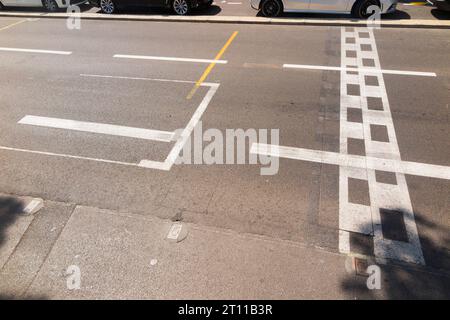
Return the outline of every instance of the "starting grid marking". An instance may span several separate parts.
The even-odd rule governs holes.
[[[148,168],[167,171],[171,169],[183,147],[211,101],[220,84],[205,82],[199,86],[210,87],[184,129],[176,140],[173,132],[163,131],[106,124],[89,122],[77,121],[72,120],[28,115],[21,119],[18,123],[21,124],[86,132],[129,137],[166,142],[171,142],[175,141],[175,144],[164,161],[155,161],[144,159],[137,163],[133,163],[96,158],[71,155],[10,147],[6,146],[0,146],[0,149],[4,150],[37,154],[66,158],[86,160],[107,163]],[[145,78],[104,75],[81,74],[80,76],[102,78],[125,80],[135,80],[165,82],[184,83],[188,83],[192,84],[196,81]]]
[[[341,28],[341,67],[298,65],[283,65],[287,68],[293,68],[340,71],[340,153],[322,151],[263,144],[252,144],[251,153],[315,162],[339,165],[339,249],[342,253],[353,254],[350,244],[351,233],[371,236],[373,240],[373,254],[380,262],[389,259],[424,265],[425,263],[416,225],[405,174],[416,175],[450,180],[450,167],[421,163],[402,161],[398,145],[384,81],[383,74],[405,74],[423,76],[437,76],[433,73],[386,70],[381,69],[375,38],[372,30],[368,28]],[[402,215],[407,237],[401,241],[383,237],[381,213],[384,209],[394,211]],[[357,204],[349,202],[349,181],[352,178],[366,181],[369,188],[370,205]],[[348,154],[349,139],[356,139],[362,141],[365,148],[365,156]],[[383,183],[376,181],[376,172],[386,172],[395,176],[396,183],[392,184]],[[373,125],[386,131],[387,141],[375,141],[370,130]],[[351,122],[347,116],[350,109],[359,110],[362,116],[362,122]],[[370,99],[376,99],[380,106],[376,108],[371,107]]]
[[[395,173],[397,184],[388,186],[390,191],[386,192],[386,184],[376,182],[375,169],[357,169],[340,166],[339,171],[339,219],[340,237],[339,246],[341,252],[351,253],[349,232],[373,235],[374,255],[379,258],[400,260],[420,264],[425,264],[416,225],[411,201],[404,173],[399,172]],[[340,132],[340,153],[348,154],[348,138],[359,139],[364,141],[366,156],[370,157],[397,160],[401,159],[385,85],[382,73],[373,74],[359,68],[367,69],[370,64],[372,69],[381,70],[379,58],[373,30],[369,28],[350,28],[350,32],[346,28],[341,28],[341,67],[359,67],[357,72],[341,71]],[[403,218],[406,229],[408,242],[401,242],[384,238],[382,233],[381,210],[386,209],[396,210],[399,206],[402,210]],[[356,205],[349,202],[348,187],[349,178],[354,178],[367,180],[369,188],[370,206]],[[371,136],[371,124],[382,126],[387,132],[389,142],[374,141]],[[362,111],[362,125],[356,127],[347,120],[347,112],[349,108],[355,108]],[[381,100],[382,110],[371,111],[367,98],[375,98]],[[367,85],[366,76],[372,76],[378,85]],[[350,92],[351,85],[359,87],[359,94]],[[356,53],[356,57],[349,57],[351,53]]]

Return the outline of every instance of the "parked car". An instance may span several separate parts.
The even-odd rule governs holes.
[[[13,7],[42,7],[51,12],[57,11],[60,8],[67,8],[72,5],[79,5],[88,1],[86,0],[0,0],[0,9],[10,6]]]
[[[438,9],[444,11],[450,11],[450,0],[438,0],[434,1],[434,3],[437,8]]]
[[[372,14],[372,10],[368,10],[370,6],[376,6],[380,8],[380,13],[386,13],[395,12],[398,0],[251,0],[251,5],[253,9],[260,11],[263,16],[270,17],[278,16],[284,12],[304,12],[327,13],[350,13],[357,18],[367,18]]]
[[[214,0],[89,0],[89,3],[95,6],[100,8],[103,13],[109,14],[114,13],[118,9],[129,7],[155,7],[172,9],[176,14],[181,15],[186,15],[194,8],[200,7],[205,8],[211,6]]]

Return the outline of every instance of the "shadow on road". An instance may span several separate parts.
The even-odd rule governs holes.
[[[369,290],[366,283],[367,279],[365,276],[356,276],[344,280],[341,284],[341,288],[349,294],[360,299],[450,299],[450,228],[444,226],[440,226],[427,220],[422,214],[415,212],[415,219],[419,235],[426,266],[427,267],[423,267],[412,264],[400,263],[393,261],[386,265],[377,264],[381,269],[381,290]],[[350,249],[352,253],[359,253],[367,255],[367,252],[359,252],[360,248],[372,250],[371,256],[373,256],[373,238],[369,236],[358,236],[350,239]],[[386,234],[401,236],[400,235],[402,227],[390,226],[390,231],[383,227],[383,237],[390,239]],[[395,210],[395,212],[404,213],[400,210]]]
[[[343,14],[323,13],[317,13],[309,12],[299,13],[287,12],[282,14],[281,18],[291,18],[314,19],[346,19],[346,20],[350,19],[355,21],[359,20],[354,18],[349,14],[341,13]],[[412,18],[407,12],[400,10],[395,11],[395,12],[382,15],[381,18],[383,20],[408,20]],[[257,13],[257,17],[258,16],[262,17],[261,11]]]
[[[27,13],[49,13],[42,7],[19,7],[7,6],[9,7],[4,7],[0,12],[8,12]],[[92,6],[88,4],[81,4],[80,6],[79,4],[80,10],[81,12],[85,12],[90,10],[91,8],[92,10]],[[66,12],[67,9],[63,8],[61,8],[56,12]]]
[[[6,238],[5,232],[8,227],[13,224],[18,217],[23,211],[23,204],[12,197],[0,196],[0,246],[5,242]]]
[[[432,8],[431,13],[433,16],[435,18],[439,20],[450,20],[450,11],[445,11],[437,9],[433,9]]]
[[[126,8],[119,9],[112,15],[119,15],[123,14],[130,15],[154,15],[173,16],[177,16],[172,10],[165,8],[154,8],[140,7],[138,8],[132,7]],[[196,8],[192,10],[189,16],[211,16],[219,14],[221,12],[221,8],[216,5],[212,5],[208,8]],[[93,13],[103,14],[99,8],[93,8]]]

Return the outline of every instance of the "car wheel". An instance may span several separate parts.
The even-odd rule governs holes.
[[[368,12],[369,7],[374,6],[378,6],[376,7],[380,8],[380,3],[376,0],[360,0],[356,2],[351,11],[352,16],[356,18],[365,19],[369,18],[373,13],[372,12]]]
[[[189,13],[190,9],[190,5],[188,1],[186,0],[174,0],[172,3],[172,8],[174,12],[178,15],[186,15]]]
[[[43,7],[44,7],[46,11],[50,12],[54,12],[58,10],[58,6],[56,2],[53,0],[44,0],[42,1]]]
[[[0,1],[0,10],[4,9],[4,7],[2,3]]]
[[[283,11],[283,7],[281,1],[277,0],[264,0],[261,5],[261,12],[263,16],[268,17],[275,17],[280,15]]]
[[[113,1],[114,0],[100,0],[100,8],[103,13],[110,14],[114,13],[116,9],[116,7]]]

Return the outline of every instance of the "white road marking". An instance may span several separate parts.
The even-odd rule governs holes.
[[[132,55],[116,54],[112,57],[117,58],[134,59],[155,60],[166,61],[183,62],[204,63],[210,64],[211,63],[221,64],[225,64],[228,62],[225,60],[203,59],[187,58],[174,57],[152,56]]]
[[[220,84],[211,83],[213,84],[207,84],[210,88],[206,94],[202,101],[192,116],[190,120],[186,126],[182,131],[177,141],[164,162],[164,164],[158,163],[153,162],[155,161],[143,160],[140,162],[139,166],[158,169],[165,170],[170,170],[180,153],[183,147],[189,138],[192,132],[204,113],[212,98],[216,92]]]
[[[2,150],[20,152],[27,153],[43,155],[50,156],[65,158],[83,160],[84,160],[107,163],[112,164],[116,164],[130,166],[138,166],[138,164],[136,163],[131,163],[111,160],[96,158],[89,157],[77,156],[66,154],[56,153],[27,149],[17,148],[5,146],[0,146],[1,151]]]
[[[31,53],[51,54],[58,55],[71,55],[72,53],[73,52],[66,51],[62,51],[44,50],[34,49],[14,48],[0,47],[0,51],[20,52]]]
[[[171,82],[178,83],[195,84],[196,82],[197,81],[183,80],[166,79],[154,78],[139,77],[119,76],[109,75],[87,74],[80,74],[80,76],[85,77],[107,78],[111,79],[130,80],[152,81],[161,82]],[[216,83],[204,82],[200,85],[203,86],[208,86],[208,87],[216,85]]]
[[[315,65],[288,64],[283,64],[283,68],[304,69],[316,70],[337,71],[345,72],[346,71],[364,72],[366,73],[381,74],[379,73],[385,74],[408,75],[417,76],[436,77],[436,73],[429,72],[425,72],[402,70],[391,70],[387,69],[367,68],[362,67],[354,68],[342,66],[342,67],[325,66]]]
[[[324,151],[282,146],[257,143],[252,143],[250,153],[271,156],[290,159],[313,162],[334,165],[351,168],[366,169],[376,170],[420,176],[441,179],[450,180],[450,167],[430,164],[379,158]]]
[[[154,130],[131,127],[100,123],[79,121],[64,119],[27,115],[18,122],[20,124],[24,124],[37,126],[54,128],[78,131],[110,135],[134,138],[157,141],[169,142],[172,141],[173,136],[173,132]]]
[[[240,5],[243,3],[241,2],[229,2],[226,4],[233,5]]]
[[[87,74],[80,74],[80,76],[85,77],[106,78],[114,79],[131,80],[155,81],[164,82],[168,82],[187,83],[192,84],[196,81],[178,80],[161,79],[155,78],[136,77],[120,76],[107,75]]]
[[[183,147],[195,127],[203,114],[219,86],[219,83],[210,83],[204,82],[200,85],[209,87],[209,90],[196,110],[187,125],[183,130],[164,162],[153,161],[145,159],[140,161],[140,163],[131,163],[104,159],[71,155],[26,149],[17,148],[5,146],[0,146],[0,150],[3,150],[36,154],[59,157],[63,158],[84,160],[130,166],[135,166],[154,169],[167,171],[171,169]],[[130,77],[95,75],[82,74],[81,76],[121,79],[129,79],[151,81],[149,80],[168,82],[172,82],[195,83],[195,81],[188,81],[161,79],[140,78]],[[23,117],[22,122],[43,123],[41,119],[33,119],[33,116]],[[46,118],[44,122],[50,119],[52,123],[55,118]],[[173,132],[169,132],[172,140],[174,134]],[[64,119],[56,119],[59,120],[66,120]],[[64,128],[68,129],[66,125]],[[36,117],[40,118],[44,117]]]
[[[356,74],[348,74],[346,69],[342,69],[340,73],[340,154],[348,154],[348,138],[354,138],[355,134],[363,141],[365,148],[366,163],[364,167],[357,169],[344,166],[339,166],[339,212],[340,248],[341,252],[350,253],[345,251],[349,246],[350,236],[349,232],[373,235],[374,253],[375,258],[399,260],[424,265],[425,263],[415,221],[414,214],[405,175],[405,170],[414,170],[417,175],[418,164],[403,166],[394,126],[373,30],[369,28],[341,28],[341,67],[356,66],[358,70]],[[383,236],[381,216],[381,209],[401,210],[406,231],[406,242],[387,239]],[[349,178],[354,178],[366,180],[369,188],[370,205],[357,205],[349,201]],[[390,164],[386,166],[392,173],[395,169],[396,184],[388,185],[376,181],[375,170],[378,166],[377,162]],[[370,126],[374,124],[381,125],[387,130],[388,142],[372,141]],[[355,127],[353,122],[347,120],[348,108],[356,108],[362,111],[362,123],[359,127]],[[368,106],[368,97],[376,97],[380,99],[383,110],[370,110]],[[377,86],[367,86],[365,78],[368,74],[377,78]],[[360,94],[356,95],[348,92],[349,86],[358,86]],[[346,51],[355,51],[355,57],[347,57]],[[440,171],[427,168],[428,172],[440,175]],[[364,67],[365,60],[374,66],[370,68]],[[370,50],[362,50],[363,45],[367,46]],[[372,70],[379,70],[375,74]],[[353,40],[351,44],[347,39]]]

